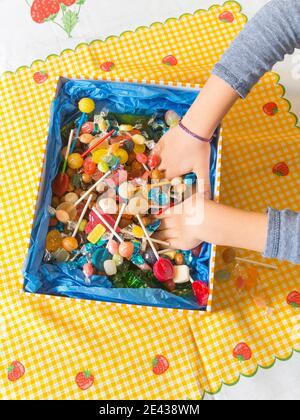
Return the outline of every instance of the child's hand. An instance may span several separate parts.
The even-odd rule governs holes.
[[[166,171],[166,178],[170,180],[178,176],[186,175],[191,172],[195,173],[200,181],[204,180],[204,190],[209,196],[210,186],[209,172],[210,162],[210,146],[209,144],[196,139],[186,133],[179,127],[174,127],[167,132],[161,139],[157,147],[157,151],[161,158],[161,164],[159,169]]]
[[[162,223],[159,231],[157,235],[158,239],[169,242],[171,249],[189,250],[196,247],[202,242],[206,242],[218,245],[249,249],[260,252],[264,250],[266,243],[267,234],[268,218],[266,214],[254,213],[218,204],[213,201],[205,200],[201,193],[197,193],[182,203],[170,209],[160,216]]]
[[[207,225],[207,220],[204,222],[204,204],[205,202],[202,194],[197,193],[182,203],[170,209],[159,217],[162,221],[160,229],[157,235],[158,239],[169,242],[171,249],[189,250],[198,246],[203,240],[208,238],[206,231],[205,222]]]

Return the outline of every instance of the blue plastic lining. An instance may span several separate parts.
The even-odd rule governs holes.
[[[65,263],[53,265],[43,262],[43,258],[50,217],[48,209],[51,203],[52,195],[51,185],[57,174],[61,163],[61,152],[62,146],[61,127],[79,116],[78,107],[78,101],[84,97],[91,97],[96,103],[96,112],[100,112],[104,107],[113,113],[131,114],[143,116],[150,116],[157,112],[164,112],[171,109],[183,116],[196,98],[198,91],[179,88],[168,88],[160,86],[112,82],[61,79],[56,98],[52,104],[49,132],[44,169],[43,184],[40,190],[40,195],[30,241],[29,251],[23,272],[25,280],[24,287],[27,292],[84,299],[137,305],[192,310],[202,310],[194,297],[180,297],[160,289],[114,289],[108,278],[93,275],[91,285],[86,285],[82,271],[77,269],[71,268]],[[192,252],[185,252],[185,257],[192,270],[192,278],[209,283],[209,264],[211,253],[211,245],[204,244],[199,256],[194,256]],[[212,145],[211,162],[211,184],[214,191],[216,171],[217,147],[217,134]]]

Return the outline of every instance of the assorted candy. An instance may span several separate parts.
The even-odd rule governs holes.
[[[156,215],[183,200],[183,196],[194,183],[194,178],[190,176],[166,180],[163,172],[159,170],[160,158],[154,151],[155,145],[166,131],[178,124],[180,118],[173,110],[154,116],[146,123],[140,123],[137,116],[135,125],[119,123],[117,114],[112,116],[105,111],[90,117],[96,108],[93,99],[83,97],[77,105],[82,114],[69,134],[67,145],[62,149],[63,165],[52,185],[53,197],[49,208],[50,220],[46,243],[45,261],[55,264],[64,262],[73,268],[82,270],[86,285],[93,285],[93,275],[107,275],[115,288],[160,288],[181,296],[195,296],[200,306],[206,307],[209,293],[206,279],[194,281],[191,277],[192,266],[190,263],[194,257],[179,251],[169,249],[169,244],[154,239],[153,235],[161,225]]]

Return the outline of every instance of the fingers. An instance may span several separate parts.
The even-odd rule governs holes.
[[[165,229],[167,230],[159,231],[155,234],[155,238],[156,238],[162,241],[169,242],[174,239],[176,238],[176,234],[174,230],[172,229]]]

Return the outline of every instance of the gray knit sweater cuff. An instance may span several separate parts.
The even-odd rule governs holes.
[[[275,258],[280,260],[289,261],[296,264],[300,264],[300,213],[296,213],[289,210],[279,211],[269,208],[268,211],[268,232],[266,248],[264,254],[265,257],[270,258]]]

